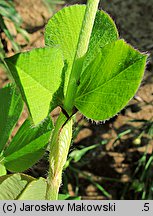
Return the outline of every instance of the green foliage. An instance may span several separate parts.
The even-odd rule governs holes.
[[[126,199],[126,197],[129,192],[132,194],[134,194],[135,199],[148,200],[152,200],[153,198],[153,181],[152,183],[153,176],[152,172],[153,166],[153,157],[152,155],[148,155],[145,153],[144,153],[141,158],[137,161],[135,170],[134,170],[132,178],[132,181],[127,184],[121,198],[124,199]]]
[[[74,191],[76,196],[77,196],[81,187],[81,185],[79,181],[79,177],[80,177],[89,182],[93,185],[104,195],[108,198],[112,197],[111,196],[104,188],[104,187],[94,180],[92,177],[82,170],[85,164],[87,164],[86,165],[90,163],[90,159],[88,156],[86,159],[87,154],[94,149],[101,146],[101,145],[105,145],[107,142],[107,140],[103,140],[101,143],[95,144],[87,147],[83,146],[81,146],[78,148],[71,151],[68,157],[68,159],[64,167],[65,171],[63,179],[63,188],[62,186],[63,192],[68,193],[68,187],[67,189],[68,183],[69,181],[73,181],[73,191]]]
[[[64,94],[66,94],[69,77],[71,72],[74,59],[77,47],[79,36],[86,7],[79,5],[73,5],[75,6],[66,7],[58,12],[51,18],[46,26],[45,35],[45,42],[47,46],[55,46],[60,45],[64,58],[68,62],[68,67],[65,75],[64,88]],[[102,11],[98,11],[95,20],[95,22],[92,33],[89,46],[87,55],[85,59],[85,63],[84,67],[87,67],[97,53],[99,49],[112,41],[117,40],[118,36],[117,30],[115,25],[109,15]]]
[[[21,179],[20,175],[16,174],[14,175],[9,177],[4,180],[0,185],[1,194],[0,195],[0,200],[9,200],[13,199],[13,200],[17,198],[21,192],[25,187],[27,183],[27,181]]]
[[[9,58],[4,59],[20,91],[35,125],[39,132],[39,123],[43,121],[54,107],[59,106],[63,109],[57,120],[52,134],[50,144],[49,165],[49,171],[47,183],[47,190],[40,190],[39,199],[57,199],[59,187],[61,183],[62,170],[66,160],[71,139],[72,131],[72,117],[79,109],[85,116],[94,120],[105,120],[112,117],[122,109],[135,94],[140,84],[144,72],[147,55],[142,54],[134,49],[122,40],[118,40],[118,33],[115,25],[109,15],[102,11],[96,13],[99,0],[88,0],[87,7],[78,5],[67,7],[63,9],[52,17],[46,28],[45,35],[46,48],[35,49],[29,52],[21,53]],[[49,130],[47,122],[43,127],[44,131],[37,136],[37,129],[33,132],[27,130],[27,123],[26,121],[8,148],[2,155],[2,161],[11,170],[20,171],[31,165],[30,158],[34,159],[33,163],[37,158],[36,154],[39,155],[49,139],[52,127],[50,122]],[[12,176],[14,183],[19,182],[20,187],[14,191],[13,199],[17,199],[22,190],[27,186],[27,191],[20,197],[24,199],[28,196],[32,199],[37,199],[37,197],[30,195],[31,191],[35,191],[38,184],[38,190],[43,181],[30,183],[33,190],[30,191],[26,181],[22,180],[20,175]],[[96,187],[104,193],[107,197],[111,196],[97,183],[95,183]],[[73,158],[77,161],[90,149],[86,149],[78,156]],[[7,189],[7,185],[10,179],[4,180],[4,185]],[[23,140],[23,133],[26,129],[27,133]],[[16,147],[17,141],[21,141],[20,145]],[[18,161],[25,165],[18,165]],[[45,182],[43,187],[45,189]]]
[[[22,21],[20,16],[16,11],[14,7],[13,1],[9,0],[10,1],[1,0],[0,3],[0,12],[2,16],[6,17],[10,20],[17,25],[21,25]]]
[[[84,147],[81,149],[79,149],[72,151],[69,155],[70,160],[69,158],[70,162],[72,160],[74,160],[75,163],[81,160],[82,157],[89,151],[99,146],[99,144],[94,144],[96,145],[92,145],[88,147]]]
[[[0,41],[0,67],[2,63],[3,65],[3,62],[2,61],[5,56],[5,53],[3,49],[3,45],[1,41],[1,38]]]
[[[17,32],[21,33],[28,42],[28,39],[29,41],[27,32],[23,29],[21,28],[22,20],[20,16],[15,9],[14,6],[13,2],[11,0],[9,1],[1,0],[0,3],[0,26],[2,30],[10,41],[11,41],[13,48],[15,51],[19,51],[20,50],[20,46],[18,44],[15,40],[13,36],[7,26],[5,22],[5,18],[13,23],[15,28]]]
[[[84,59],[84,63],[77,90],[74,101],[73,107],[76,106],[85,116],[94,120],[105,120],[113,116],[121,110],[128,102],[132,98],[140,84],[144,71],[146,59],[146,55],[140,53],[127,44],[122,40],[117,40],[118,34],[115,25],[106,12],[98,12],[95,20],[95,24],[92,32],[88,51]],[[54,94],[60,86],[63,63],[60,51],[57,51],[57,45],[59,50],[61,49],[65,61],[67,61],[68,67],[64,75],[64,95],[68,91],[67,87],[71,70],[77,47],[77,43],[79,36],[81,25],[85,11],[85,7],[76,5],[69,7],[63,9],[52,17],[46,28],[45,38],[47,46],[56,46],[53,48],[37,49],[27,53],[18,54],[11,58],[7,58],[6,61],[15,80],[22,91],[26,102],[35,123],[36,124],[46,117],[49,109],[49,104],[52,100]],[[61,93],[58,97],[62,100],[63,94]],[[31,85],[33,88],[33,92],[31,95]],[[55,52],[58,55],[55,57]],[[43,101],[41,98],[43,94]]]
[[[20,195],[18,199],[19,200],[45,200],[46,192],[46,186],[47,188],[46,180],[43,178],[38,178],[40,179],[36,179],[29,183],[22,193]]]
[[[48,144],[49,140],[51,134],[52,126],[50,118],[47,119],[49,120],[45,120],[43,124],[33,128],[32,129],[31,124],[32,123],[27,120],[25,121],[14,138],[13,139],[6,150],[4,152],[3,156],[5,157],[4,162],[5,165],[7,169],[12,171],[19,172],[23,171],[30,167],[34,164],[41,158],[44,153],[46,145]]]
[[[6,169],[10,171],[18,172],[26,170],[39,160],[42,156],[44,154],[45,148],[49,140],[53,126],[50,117],[46,118],[42,123],[35,127],[31,127],[31,121],[27,119],[22,125],[16,134],[8,145],[6,145],[12,131],[20,116],[23,107],[23,103],[20,95],[15,87],[10,84],[0,90],[0,101],[3,103],[0,107],[0,153],[1,151],[0,158],[0,175],[6,175]]]
[[[0,152],[2,151],[13,129],[18,119],[19,118],[23,108],[23,102],[20,95],[17,90],[14,86],[9,85],[1,89],[0,90],[0,99],[1,103],[0,110]]]
[[[117,113],[124,108],[127,103],[133,96],[135,94],[138,87],[143,76],[146,59],[146,55],[141,54],[130,46],[126,44],[123,40],[118,40],[107,45],[101,49],[101,51],[94,60],[93,60],[82,74],[80,78],[80,84],[77,91],[75,102],[77,109],[81,111],[86,117],[96,120],[104,120],[108,119],[113,116]]]
[[[58,47],[52,47],[54,48],[49,47],[44,49],[43,48],[35,49],[29,52],[26,52],[21,54],[17,54],[10,58],[6,58],[5,60],[9,68],[12,75],[20,89],[23,97],[25,100],[29,109],[31,115],[35,124],[37,124],[41,121],[48,115],[50,103],[54,95],[57,91],[61,83],[62,75],[62,69],[64,65],[61,52]]]
[[[134,126],[131,132],[133,139],[133,143],[137,148],[137,149],[141,148],[144,143],[141,139],[146,138],[147,143],[146,143],[144,152],[140,154],[142,155],[141,156],[133,165],[133,171],[132,175],[131,180],[126,186],[123,192],[121,199],[125,199],[130,198],[132,199],[132,197],[127,197],[132,194],[135,198],[135,199],[152,200],[153,198],[153,180],[152,182],[153,176],[153,171],[152,173],[153,165],[153,154],[148,152],[149,147],[151,144],[153,136],[152,130],[153,128],[153,124],[152,117],[150,120],[140,119],[134,119],[129,122],[138,122],[142,125],[135,127]]]
[[[71,196],[68,194],[59,194],[58,196],[58,200],[65,200],[69,198]]]
[[[80,200],[82,199],[78,196],[76,197],[72,197],[68,194],[59,194],[58,196],[58,200]]]
[[[39,179],[36,179],[30,176],[23,174],[16,173],[18,174],[13,174],[1,177],[0,180],[0,192],[1,190],[0,196],[0,200],[45,200],[47,184],[45,179],[40,177]],[[80,200],[80,197],[70,197],[70,195],[68,194],[59,194],[58,199],[59,200],[66,200],[71,199],[76,200]]]
[[[1,177],[0,182],[0,192],[1,190],[0,196],[0,200],[44,200],[45,198],[46,187],[46,183],[45,179],[41,178],[40,178],[37,180],[29,176],[22,174],[12,174],[14,175],[10,175],[3,177]]]

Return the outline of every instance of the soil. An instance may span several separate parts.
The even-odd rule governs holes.
[[[85,119],[79,113],[77,116],[78,122],[77,126],[82,128],[74,140],[72,147],[72,149],[79,148],[81,145],[86,147],[94,144],[101,143],[106,140],[107,144],[101,145],[88,153],[84,158],[82,163],[73,164],[74,167],[81,170],[78,176],[79,194],[84,199],[120,199],[127,184],[133,181],[133,172],[140,158],[146,153],[148,157],[153,153],[153,140],[144,132],[140,140],[136,140],[137,136],[142,132],[145,126],[143,122],[132,122],[132,120],[152,120],[153,116],[153,62],[152,58],[153,54],[153,38],[152,34],[153,30],[153,0],[136,0],[138,1],[130,0],[103,0],[100,5],[100,9],[103,9],[109,13],[116,23],[121,37],[138,49],[143,52],[148,52],[150,55],[146,69],[145,75],[142,83],[134,99],[132,99],[127,107],[118,115],[105,123],[96,124]],[[32,48],[45,46],[43,37],[45,24],[52,15],[42,0],[14,0],[15,5],[23,20],[23,28],[28,31],[30,40],[28,44],[20,34],[16,34],[11,26],[10,27],[17,41],[22,47],[23,50],[28,50]],[[34,177],[43,176],[45,177],[47,172],[46,168],[48,165],[46,161],[40,159],[40,162],[27,171],[25,172],[34,176]],[[76,179],[72,178],[68,178],[68,188],[71,195],[75,194]],[[9,81],[3,68],[0,68],[0,87],[4,86]],[[109,197],[101,192],[92,181],[99,183],[110,195]],[[15,134],[17,129],[21,124],[27,115],[26,108],[13,134]],[[11,45],[6,38],[7,48],[7,55],[9,56],[13,54]],[[133,194],[128,192],[123,198],[130,199],[134,199]],[[125,131],[128,133],[117,139],[120,133]],[[52,116],[57,116],[59,110],[55,110]],[[78,3],[81,1],[69,1],[69,3]],[[68,168],[67,174],[71,172]],[[58,6],[56,10],[63,6]],[[86,180],[88,176],[91,180]],[[151,177],[153,181],[153,175]]]

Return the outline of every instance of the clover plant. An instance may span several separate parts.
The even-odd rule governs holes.
[[[60,106],[61,111],[52,131],[50,139],[49,168],[48,177],[46,183],[46,188],[45,199],[51,200],[57,199],[62,176],[62,170],[66,160],[72,137],[72,117],[78,111],[88,118],[97,121],[104,121],[112,117],[125,107],[130,99],[134,96],[138,88],[143,77],[147,56],[141,53],[128,44],[122,39],[119,38],[117,29],[111,17],[104,11],[97,11],[99,0],[88,0],[86,5],[77,5],[65,7],[54,15],[49,21],[45,30],[45,42],[46,46],[43,48],[34,49],[30,51],[17,54],[5,60],[11,74],[17,85],[28,108],[30,114],[36,127],[48,117],[50,113],[55,107]]]

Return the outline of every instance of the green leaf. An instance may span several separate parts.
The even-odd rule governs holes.
[[[20,27],[19,28],[20,24],[21,26],[22,20],[20,16],[15,9],[13,2],[9,1],[10,2],[2,0],[0,2],[0,24],[1,28],[4,32],[8,38],[10,40],[15,51],[19,51],[20,47],[15,40],[13,36],[7,27],[7,25],[5,23],[5,18],[10,21],[14,23],[16,30],[18,26],[19,29]]]
[[[61,82],[62,71],[64,64],[62,59],[62,55],[58,47],[53,48],[49,47],[45,48],[33,49],[32,51],[14,55],[14,56],[10,58],[6,58],[5,60],[9,68],[12,75],[21,91],[22,94],[29,109],[31,115],[35,124],[37,124],[41,121],[48,115],[50,104],[54,94],[56,93],[60,86]]]
[[[4,65],[3,64],[3,59],[5,55],[5,52],[3,48],[2,40],[0,38],[0,66]]]
[[[46,189],[46,180],[42,178],[36,179],[33,178],[33,177],[23,174],[22,174],[16,173],[18,174],[8,175],[0,177],[0,192],[1,190],[0,196],[0,200],[43,200],[45,199]]]
[[[1,101],[0,110],[0,152],[2,151],[13,129],[19,118],[23,108],[23,102],[20,95],[17,90],[14,86],[9,84],[5,87],[1,89],[0,90],[0,103]]]
[[[73,197],[68,194],[58,194],[58,200],[81,200],[81,197],[77,196],[78,197]]]
[[[15,27],[18,33],[20,33],[24,38],[28,43],[30,41],[29,38],[28,32],[25,30],[16,25],[15,26]]]
[[[0,25],[2,30],[6,35],[11,42],[13,47],[15,51],[19,51],[20,47],[16,42],[14,39],[14,38],[9,30],[6,25],[4,21],[2,16],[0,14]]]
[[[68,64],[68,69],[66,75],[65,73],[65,78],[64,93],[66,93],[68,81],[72,67],[72,65],[75,55],[78,41],[86,6],[74,5],[75,6],[66,7],[61,10],[52,17],[49,21],[46,27],[45,36],[45,42],[47,46],[60,45],[61,48],[63,52],[64,57],[66,60]],[[108,14],[107,14],[103,11],[98,11],[97,14],[91,37],[89,46],[89,50],[86,58],[84,67],[86,67],[97,52],[101,46],[102,47],[108,43],[117,39],[118,35],[116,27],[114,23]]]
[[[91,36],[87,54],[86,54],[83,66],[83,70],[90,64],[97,55],[101,49],[101,48],[110,43],[114,41],[118,40],[118,32],[115,24],[111,18],[105,11],[101,10],[99,11],[97,11],[97,12],[93,28]]]
[[[3,181],[2,182],[0,185],[0,200],[13,200],[17,199],[17,198],[23,189],[24,189],[28,182],[26,180],[22,180],[21,176],[19,174],[15,174],[11,176],[10,176]]]
[[[81,200],[81,196],[77,196],[75,197],[70,197],[66,200]]]
[[[49,139],[49,137],[50,133],[46,133],[48,134],[43,135],[39,138],[36,139],[30,143],[29,144],[18,151],[10,155],[5,158],[5,165],[8,170],[18,172],[23,171],[29,168],[30,167],[39,160],[42,156],[45,150],[44,145],[46,145]]]
[[[53,125],[50,117],[48,116],[42,123],[37,126],[35,126],[31,125],[31,121],[29,119],[25,120],[25,121],[20,128],[16,134],[13,138],[11,142],[7,148],[4,153],[5,156],[7,156],[19,150],[25,146],[32,141],[47,133],[52,131],[53,127]],[[19,144],[16,144],[17,143]]]
[[[0,14],[8,19],[9,19],[14,23],[18,25],[21,25],[22,21],[21,17],[20,16],[15,9],[13,2],[9,1],[10,2],[3,0],[1,0],[0,3]]]
[[[133,97],[137,90],[139,86],[144,73],[146,61],[147,56],[140,53],[127,44],[122,40],[118,40],[102,48],[101,51],[93,61],[88,67],[82,74],[80,80],[80,84],[76,96],[75,102],[75,106],[87,117],[96,120],[105,120],[110,118],[116,114],[125,107],[129,100]]]
[[[34,180],[35,180],[35,178],[31,176],[21,173],[20,174],[18,173],[16,174],[10,174],[3,176],[0,177],[0,186],[2,182],[7,179],[11,177],[12,176],[16,176],[17,179],[18,177],[18,175],[20,175],[20,179],[23,180],[24,180],[28,183],[29,183]]]
[[[50,117],[48,117],[45,121],[36,127],[32,127],[30,121],[26,120],[20,128],[8,147],[4,152],[3,156],[5,157],[4,163],[7,169],[11,171],[20,172],[27,169],[37,162],[42,156],[44,154],[45,148],[45,147],[49,141],[53,127]]]
[[[94,144],[96,145],[92,145],[88,147],[84,147],[83,149],[77,150],[72,151],[69,155],[70,159],[71,158],[72,160],[73,158],[75,163],[79,161],[87,152],[99,146],[99,144]]]
[[[58,200],[65,200],[69,198],[71,196],[68,194],[58,194]]]
[[[40,178],[37,180],[35,180],[28,184],[26,188],[19,197],[18,200],[45,200],[46,192],[47,184],[45,179],[44,178]]]
[[[0,24],[1,28],[4,32],[8,38],[10,40],[15,51],[19,51],[20,47],[16,41],[15,40],[13,36],[9,30],[9,29],[5,23],[5,19],[11,21],[14,25],[15,29],[16,27],[17,32],[21,33],[24,38],[28,41],[29,41],[28,33],[23,29],[20,27],[22,23],[22,19],[18,12],[15,9],[13,2],[11,1],[0,0]]]

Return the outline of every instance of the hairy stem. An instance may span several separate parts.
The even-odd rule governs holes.
[[[83,22],[82,25],[79,38],[76,52],[69,81],[66,96],[64,106],[65,110],[69,113],[70,116],[72,113],[73,105],[77,88],[77,84],[80,77],[84,57],[88,49],[89,43],[90,38],[94,22],[98,6],[100,0],[88,0]]]
[[[61,182],[62,173],[63,167],[66,161],[72,135],[72,122],[71,118],[67,123],[67,117],[61,112],[57,120],[54,131],[53,131],[50,144],[49,167],[49,172],[47,181],[47,185],[46,200],[57,200],[58,196],[59,189]],[[87,51],[92,30],[99,1],[100,0],[88,0],[84,18],[80,34],[75,57],[68,85],[68,88],[64,104],[64,107],[68,114],[72,116],[73,110],[73,104],[77,87],[77,83],[79,79],[82,67],[84,57]]]
[[[70,120],[64,125],[67,119],[63,113],[61,112],[56,122],[55,128],[52,135],[50,145],[49,165],[49,170],[47,182],[47,186],[46,199],[49,200],[57,200],[58,196],[59,189],[61,182],[63,166],[65,165],[72,136],[72,120]]]

